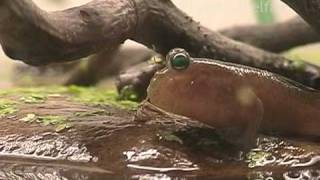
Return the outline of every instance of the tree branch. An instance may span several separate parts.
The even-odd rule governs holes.
[[[319,36],[309,24],[299,17],[297,17],[284,22],[267,25],[260,25],[238,26],[218,31],[222,34],[232,39],[250,44],[257,47],[274,52],[281,52],[297,46],[316,42],[319,40]],[[133,58],[120,58],[116,57],[110,58],[115,53],[111,53],[102,50],[102,51],[92,57],[88,62],[87,68],[83,68],[83,66],[79,66],[69,79],[66,84],[70,84],[83,85],[87,86],[96,84],[100,80],[104,78],[108,75],[112,75],[118,74],[120,69],[125,68],[122,64],[128,62],[125,64],[133,64],[132,59],[139,54],[145,54],[145,52],[122,52]],[[143,99],[146,95],[146,90],[153,74],[159,68],[156,66],[138,65],[122,73],[118,78],[117,85],[120,92],[126,85],[130,85],[140,98],[138,99]],[[142,60],[147,58],[141,58]]]
[[[13,59],[20,59],[27,63],[36,65],[67,61],[77,59],[91,54],[104,49],[112,48],[118,45],[127,39],[131,35],[136,23],[136,16],[134,6],[131,1],[105,0],[95,0],[83,6],[66,10],[49,13],[45,12],[40,9],[30,0],[3,0],[0,4],[0,41],[6,54]]]
[[[147,1],[147,6],[150,9],[149,16],[142,16],[147,18],[143,19],[138,26],[138,30],[133,39],[146,45],[149,47],[156,47],[156,51],[165,54],[171,49],[177,47],[181,47],[190,52],[193,57],[205,57],[223,60],[235,63],[242,64],[263,69],[280,74],[312,87],[320,88],[319,76],[320,70],[317,66],[307,63],[305,63],[305,68],[299,70],[293,67],[294,62],[279,55],[267,52],[249,45],[232,40],[218,33],[213,32],[202,26],[197,22],[193,21],[190,17],[175,7],[171,1]]]
[[[307,23],[299,17],[297,17],[284,22],[267,25],[258,25],[242,26],[238,26],[218,31],[222,34],[232,39],[246,43],[260,48],[268,51],[277,52],[282,52],[286,50],[290,49],[294,47],[308,44],[318,42],[320,39],[320,35]]]
[[[136,65],[130,68],[123,72],[117,77],[116,82],[116,86],[118,91],[121,96],[125,96],[126,92],[122,91],[127,90],[133,92],[134,92],[137,97],[135,100],[140,101],[144,100],[147,95],[147,89],[154,74],[159,70],[163,68],[163,66],[159,64],[149,64],[145,62]],[[122,97],[126,99],[128,97]]]
[[[320,32],[320,20],[319,22],[320,16],[320,0],[281,0],[288,5],[294,10],[303,18],[313,27],[319,32]]]
[[[293,61],[287,59],[279,55],[267,52],[249,45],[232,40],[218,33],[209,30],[193,20],[188,16],[177,8],[171,1],[153,0],[95,0],[85,5],[67,10],[50,13],[46,13],[38,8],[29,0],[3,0],[0,5],[1,10],[0,27],[0,40],[6,52],[9,56],[31,64],[46,64],[52,62],[60,62],[75,59],[103,49],[111,48],[118,45],[125,40],[129,38],[134,40],[154,49],[160,53],[165,55],[171,48],[181,47],[186,49],[195,57],[205,57],[223,60],[255,67],[278,73],[302,83],[316,88],[320,88],[319,74],[320,76],[320,68],[314,65],[306,63],[303,69],[294,68]],[[33,32],[31,36],[25,35],[29,32]]]
[[[320,39],[318,34],[304,20],[299,17],[297,17],[284,22],[267,25],[260,25],[238,26],[233,27],[219,31],[222,34],[232,39],[250,44],[257,47],[274,52],[281,52],[297,46],[316,42]],[[87,86],[96,84],[100,80],[104,78],[108,75],[113,75],[123,68],[122,64],[126,61],[130,64],[131,58],[129,60],[115,57],[111,58],[114,54],[103,50],[92,57],[88,62],[87,68],[83,68],[82,66],[75,71],[69,79],[66,84],[70,84],[83,85]],[[150,67],[144,70],[145,66],[136,66],[125,72],[118,77],[119,80],[117,84],[120,91],[125,85],[133,84],[139,81],[137,88],[135,85],[134,91],[138,93],[140,98],[145,96],[145,92],[152,74],[145,77],[142,77],[146,74],[155,72],[157,68],[152,71],[149,71]],[[135,54],[144,54],[144,52],[136,52]],[[140,73],[131,73],[133,70]],[[130,57],[135,53],[125,52],[131,54]],[[134,75],[138,75],[138,77],[133,77]],[[134,78],[132,80],[128,77]],[[128,75],[127,72],[131,72]]]
[[[99,82],[99,81],[108,77],[113,77],[117,75],[122,71],[127,68],[145,61],[149,60],[155,53],[152,51],[145,48],[134,48],[130,47],[126,48],[119,46],[119,47],[112,50],[113,51],[108,50],[102,51],[90,57],[85,65],[82,64],[76,68],[68,79],[65,85],[93,86]]]

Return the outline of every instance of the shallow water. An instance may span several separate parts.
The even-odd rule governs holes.
[[[133,120],[134,112],[124,111],[103,106],[90,106],[65,100],[66,98],[59,97],[47,100],[46,104],[34,104],[18,106],[19,110],[16,114],[2,118],[0,122],[0,179],[35,180],[39,179],[60,180],[82,179],[86,180],[125,179],[152,179],[156,180],[205,179],[319,179],[320,169],[320,145],[319,140],[290,139],[260,136],[258,147],[245,154],[234,147],[221,141],[213,130],[185,120],[178,121],[170,118],[159,119],[155,118],[143,123]],[[20,121],[35,110],[41,115],[51,114],[71,118],[67,121],[72,127],[61,132],[56,132],[56,127],[35,122]],[[86,114],[81,116],[75,116],[76,112]],[[96,114],[90,112],[101,112]]]
[[[85,138],[77,137],[70,137],[56,133],[46,133],[28,136],[15,134],[0,137],[0,179],[95,179],[99,180],[110,179],[201,179],[301,179],[320,179],[320,146],[316,143],[298,140],[287,140],[270,137],[260,137],[259,147],[244,155],[231,148],[225,147],[215,140],[207,139],[213,136],[208,132],[208,137],[202,133],[207,129],[199,129],[182,132],[175,134],[168,134],[161,132],[154,137],[150,135],[153,130],[149,127],[131,128],[130,131],[122,130],[115,133],[110,136],[89,141]]]

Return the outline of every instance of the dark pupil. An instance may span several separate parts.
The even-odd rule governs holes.
[[[171,64],[174,69],[181,70],[186,69],[189,65],[190,62],[188,58],[183,55],[179,55],[175,57],[174,57],[171,62]]]

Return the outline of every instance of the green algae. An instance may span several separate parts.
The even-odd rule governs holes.
[[[53,94],[57,94],[66,92],[65,87],[59,86],[50,86],[46,87],[33,87],[19,88],[1,89],[0,92],[0,96],[18,96],[16,95],[23,96],[30,96],[34,95],[41,96],[47,96]]]
[[[104,115],[111,116],[114,114],[105,110],[101,109],[101,110],[92,111],[84,112],[78,112],[74,113],[75,116],[80,117],[88,117],[93,116]]]
[[[273,156],[272,155],[272,154],[268,152],[260,151],[252,151],[248,153],[247,154],[245,159],[246,160],[244,161],[248,163],[248,167],[250,168],[254,168],[257,167],[264,166],[267,161],[268,163],[268,159]]]
[[[67,90],[69,94],[71,94],[74,101],[98,105],[109,105],[123,109],[134,110],[138,107],[138,103],[126,100],[120,100],[120,99],[116,90],[103,90],[95,88],[87,88],[75,86],[69,86]]]
[[[17,88],[2,90],[0,90],[0,97],[2,98],[0,101],[0,118],[8,116],[18,112],[18,105],[25,104],[31,104],[46,103],[47,100],[52,97],[66,98],[68,100],[86,104],[91,105],[107,105],[123,109],[130,110],[134,110],[137,108],[138,104],[134,102],[126,101],[120,101],[116,90],[106,90],[94,88],[87,88],[74,86],[66,87],[58,87],[45,87],[23,88]],[[28,114],[19,120],[28,123],[38,123],[44,126],[53,126],[57,132],[62,131],[71,127],[69,117],[60,116],[52,115],[41,116],[36,114]],[[80,117],[103,115],[111,115],[113,114],[104,109],[97,109],[96,111],[84,112],[78,112],[74,113],[75,116]]]
[[[217,152],[230,153],[231,156],[233,152],[236,148],[236,147],[228,143],[219,136],[213,129],[207,128],[201,128],[193,127],[195,128],[181,129],[183,130],[174,131],[168,130],[170,131],[161,131],[157,134],[157,138],[160,142],[169,143],[174,143],[186,146],[196,151],[210,152],[213,150]]]
[[[48,125],[54,126],[56,131],[59,132],[60,132],[71,127],[71,126],[69,123],[68,118],[61,116],[48,115],[46,116],[39,116],[35,114],[28,114],[23,118],[19,120],[29,123],[38,123],[44,126],[50,126]]]
[[[0,118],[2,118],[12,114],[16,113],[18,110],[16,106],[16,103],[14,101],[3,99],[1,99],[0,102]]]
[[[129,85],[130,86],[126,86],[120,91],[119,96],[119,98],[120,100],[124,100],[137,102],[142,98],[138,96],[140,95],[135,91],[133,87]]]
[[[36,94],[32,94],[28,96],[24,96],[20,98],[20,102],[21,101],[27,104],[34,104],[43,103],[47,100],[47,96],[46,95]]]
[[[114,89],[100,89],[92,87],[85,87],[71,86],[67,87],[59,86],[49,86],[45,87],[20,88],[4,89],[0,90],[0,96],[19,96],[22,103],[46,103],[47,98],[51,97],[64,96],[70,100],[91,105],[108,105],[119,108],[129,110],[134,110],[138,107],[138,103],[127,100],[121,100],[118,95],[117,91]]]
[[[169,142],[174,142],[178,143],[182,145],[183,144],[183,140],[176,135],[170,132],[162,132],[157,135],[159,139],[159,140],[163,140]]]

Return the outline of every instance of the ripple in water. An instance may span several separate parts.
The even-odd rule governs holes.
[[[96,157],[92,156],[86,147],[78,142],[71,142],[67,137],[54,133],[44,133],[44,134],[27,137],[23,135],[11,135],[0,137],[0,156],[5,157],[14,157],[29,158],[41,160],[66,160],[74,162],[84,162],[97,161]]]
[[[263,138],[258,148],[252,150],[247,156],[247,160],[246,160],[249,164],[248,166],[251,168],[269,166],[276,166],[297,167],[310,167],[320,163],[320,155],[312,152],[306,152],[302,149],[280,140],[276,138]]]
[[[283,175],[283,178],[286,180],[302,180],[300,179],[307,180],[319,180],[320,178],[320,170],[303,170],[299,171],[294,171],[288,172]]]
[[[38,163],[34,162],[20,161],[0,161],[0,179],[7,180],[70,180],[76,179],[78,180],[99,179],[103,180],[109,176],[111,176],[111,172],[97,168],[93,167],[88,167],[76,165],[72,165],[54,164],[53,163],[47,164],[39,162]]]
[[[133,148],[132,150],[124,152],[125,158],[126,156],[126,161],[130,163],[126,167],[137,170],[141,170],[157,172],[162,172],[160,173],[166,172],[179,171],[183,172],[190,171],[195,171],[200,169],[197,165],[190,161],[185,157],[184,158],[182,154],[175,154],[172,151],[164,149],[159,150],[155,149],[143,149]],[[168,162],[165,164],[156,164],[160,162]],[[170,161],[165,161],[168,160]]]

